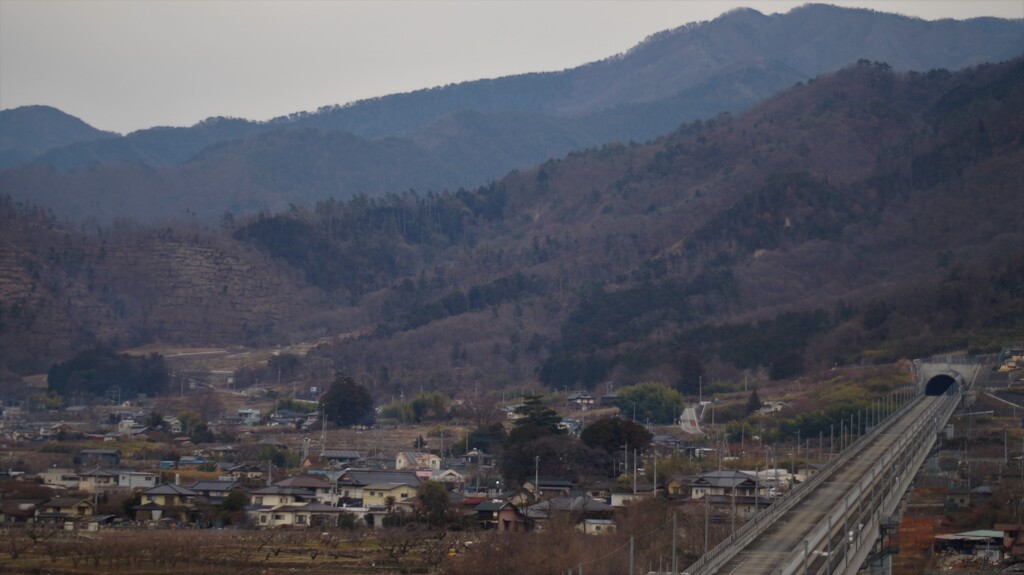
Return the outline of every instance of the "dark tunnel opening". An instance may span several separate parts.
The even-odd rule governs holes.
[[[949,375],[942,374],[931,378],[927,383],[925,387],[925,395],[930,396],[937,396],[942,395],[948,391],[953,385],[957,383],[955,378]]]

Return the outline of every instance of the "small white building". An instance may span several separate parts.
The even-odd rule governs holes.
[[[38,475],[45,485],[50,485],[61,486],[73,490],[79,489],[81,479],[78,473],[72,469],[64,468],[52,468],[39,473]]]
[[[758,410],[757,413],[764,415],[775,415],[781,413],[786,409],[790,407],[787,403],[780,401],[769,401],[764,403]]]
[[[616,525],[613,520],[605,519],[585,519],[575,527],[580,532],[589,535],[601,535],[614,533],[616,529]]]
[[[400,470],[409,469],[438,471],[441,467],[441,458],[435,454],[420,452],[399,452],[396,457],[395,469]]]
[[[241,419],[240,423],[243,425],[257,425],[262,421],[261,412],[259,409],[239,409],[237,413]]]

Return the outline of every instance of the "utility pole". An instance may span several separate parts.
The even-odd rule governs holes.
[[[538,501],[540,497],[539,478],[539,456],[535,456],[535,491]]]
[[[705,500],[704,534],[703,551],[704,555],[706,555],[708,551],[709,537],[709,494],[707,490],[705,490],[703,496]]]
[[[678,573],[677,564],[677,515],[675,511],[673,511],[672,521],[673,519],[672,528],[672,574],[675,575]]]
[[[629,575],[635,575],[635,536],[631,535],[630,540],[630,558]]]
[[[637,467],[636,450],[634,447],[633,454],[633,494],[636,495],[637,491],[637,473],[638,475]]]
[[[324,409],[321,409],[321,421],[322,425],[321,438],[321,444],[320,457],[323,458],[325,452],[326,434],[326,414]]]

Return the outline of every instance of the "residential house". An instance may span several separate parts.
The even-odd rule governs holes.
[[[196,469],[207,462],[202,457],[192,456],[181,456],[176,463],[176,467],[179,469]]]
[[[596,400],[588,391],[574,391],[567,396],[567,401],[575,406],[578,410],[585,410],[594,405]]]
[[[483,467],[493,467],[493,456],[480,451],[475,448],[463,455],[462,459],[465,465],[469,466],[473,465]]]
[[[417,484],[410,482],[388,482],[384,483],[377,483],[366,485],[363,489],[363,506],[368,507],[380,506],[387,507],[392,504],[409,499],[415,496],[417,492]]]
[[[141,521],[154,520],[160,520],[165,518],[188,522],[194,509],[194,499],[198,494],[194,491],[176,484],[168,484],[164,483],[140,492],[141,504],[134,507],[137,519]]]
[[[45,485],[58,486],[69,489],[75,490],[79,489],[81,479],[78,473],[72,469],[64,468],[52,468],[39,473],[38,476],[42,480]]]
[[[116,467],[120,465],[121,457],[121,452],[117,449],[84,449],[80,451],[79,458],[82,466]]]
[[[432,471],[430,475],[427,479],[441,483],[451,490],[463,485],[465,480],[463,474],[451,469],[450,469]]]
[[[226,426],[228,427],[242,425],[244,418],[236,414],[227,414],[227,413],[220,416],[214,421],[217,426]]]
[[[670,454],[677,453],[685,455],[688,446],[684,440],[676,436],[664,434],[659,434],[654,436],[651,442],[651,449],[660,456],[666,456]]]
[[[708,472],[698,476],[688,478],[687,483],[690,498],[698,499],[707,495],[744,496],[754,496],[758,487],[756,478],[744,472],[732,470],[721,470]]]
[[[292,504],[276,506],[271,508],[258,509],[252,513],[254,522],[260,527],[269,528],[296,527],[313,527],[324,529],[337,525],[339,516],[343,513],[349,513],[346,509],[314,502]]]
[[[362,469],[370,469],[384,471],[395,471],[395,456],[390,456],[382,452],[366,457],[365,460],[365,465],[359,467]]]
[[[123,420],[119,422],[118,433],[126,438],[130,438],[141,435],[149,431],[149,427],[145,425],[138,423],[133,420]]]
[[[277,410],[270,415],[269,420],[271,425],[279,425],[294,426],[303,423],[308,415],[306,414],[291,410]]]
[[[499,532],[524,533],[531,530],[532,522],[514,505],[505,501],[484,501],[474,507],[480,527],[484,529],[493,529]]]
[[[252,505],[267,508],[276,506],[310,502],[316,500],[316,493],[308,489],[297,487],[293,487],[273,485],[254,490],[250,492]]]
[[[582,424],[581,420],[565,417],[557,424],[557,427],[571,435],[578,436],[582,430]]]
[[[258,425],[261,421],[261,411],[258,409],[239,409],[237,413],[240,425]]]
[[[970,504],[970,492],[964,487],[955,487],[948,490],[944,498],[945,507],[950,510],[958,510],[968,508]]]
[[[527,507],[523,511],[525,516],[536,524],[539,529],[543,523],[561,513],[576,513],[582,518],[609,519],[614,508],[601,500],[591,498],[587,496],[575,496],[573,497],[557,497],[536,503]]]
[[[18,499],[4,498],[0,496],[0,515],[4,518],[3,522],[25,522],[32,519],[36,510],[46,503],[47,499],[34,498]]]
[[[440,470],[441,466],[441,458],[434,454],[422,452],[399,452],[396,457],[395,462],[395,470],[409,469],[424,470]]]
[[[774,502],[777,491],[767,483],[761,483],[755,474],[739,471],[728,470],[726,471],[712,471],[699,476],[688,478],[686,485],[692,499],[707,499],[707,503],[721,512],[735,513],[739,517],[749,518],[756,514],[758,510],[768,507]]]
[[[72,426],[67,423],[62,421],[42,426],[39,431],[39,436],[46,438],[55,438],[59,440],[66,437],[73,432]]]
[[[687,477],[680,473],[674,473],[665,483],[665,492],[668,497],[673,498],[685,497],[689,496],[687,489]]]
[[[1004,531],[988,530],[976,530],[962,533],[936,535],[934,539],[933,548],[934,553],[946,555],[959,555],[972,556],[994,564],[1003,560],[1003,543],[1005,539]]]
[[[93,470],[80,473],[79,490],[86,493],[96,493],[102,491],[114,490],[119,488],[119,472],[115,471],[98,469]]]
[[[199,480],[188,487],[197,494],[197,499],[201,498],[203,502],[209,505],[220,505],[224,500],[232,491],[240,489],[241,483],[235,480]]]
[[[775,415],[783,412],[783,410],[788,408],[790,404],[780,401],[769,401],[762,404],[762,405],[757,411],[758,414],[767,415]]]
[[[642,489],[638,485],[638,489],[635,493],[631,491],[625,492],[618,491],[611,494],[610,503],[611,507],[622,507],[633,502],[653,497],[653,486],[649,485],[644,485]]]
[[[262,464],[251,462],[245,462],[238,464],[228,465],[224,471],[224,477],[239,481],[247,485],[255,485],[263,483],[265,480],[266,467]]]
[[[559,496],[568,496],[575,485],[571,481],[563,479],[540,477],[536,486],[532,480],[523,483],[523,488],[535,494],[538,499]]]
[[[584,494],[594,499],[601,500],[607,503],[610,502],[612,494],[618,487],[618,482],[612,479],[597,482],[587,485],[582,489]]]
[[[994,489],[989,485],[981,485],[970,490],[969,495],[969,505],[972,506],[980,505],[988,503],[993,498]]]
[[[212,457],[224,461],[233,461],[237,454],[237,449],[231,445],[220,445],[208,449]]]
[[[1024,527],[1020,524],[995,524],[992,529],[1004,532],[1003,544],[1003,548],[1016,557],[1024,556]]]
[[[616,529],[616,525],[612,519],[604,519],[588,518],[579,523],[576,528],[582,533],[589,535],[602,535],[614,533]]]
[[[415,472],[407,471],[380,470],[372,469],[350,469],[344,471],[337,481],[339,495],[342,499],[361,504],[363,497],[363,491],[366,486],[376,483],[391,483],[414,482],[417,486],[420,481]]]
[[[512,421],[518,420],[524,416],[518,411],[526,405],[521,403],[520,403],[518,404],[509,405],[501,407],[501,409],[506,415],[507,420]]]
[[[342,468],[360,464],[365,459],[359,451],[339,449],[324,449],[320,455],[320,460],[322,464],[337,468]]]
[[[148,489],[154,487],[158,484],[158,475],[150,472],[142,472],[126,470],[121,470],[117,472],[118,474],[118,487],[122,489],[136,490],[137,489]]]
[[[420,483],[419,479],[414,472],[402,471],[356,470],[346,470],[338,480],[338,490],[339,496],[344,503],[363,504],[365,491],[369,485],[378,484],[406,484],[413,488],[414,493]]]
[[[183,424],[177,417],[173,416],[163,416],[163,422],[164,428],[168,431],[173,435],[180,435],[183,431]]]
[[[62,523],[66,521],[93,515],[95,508],[94,504],[89,498],[75,497],[58,497],[50,500],[37,507],[34,516],[35,522],[55,522]]]
[[[334,505],[337,503],[337,492],[334,483],[324,475],[303,474],[299,474],[277,482],[274,485],[282,487],[289,487],[306,489],[314,493],[316,501],[323,504]]]
[[[770,468],[758,471],[746,471],[747,474],[756,477],[758,485],[762,493],[771,496],[780,495],[789,489],[796,481],[796,476],[790,473],[790,469],[778,468]]]
[[[821,464],[810,462],[803,462],[797,469],[797,478],[798,482],[803,482],[817,474],[824,466]]]

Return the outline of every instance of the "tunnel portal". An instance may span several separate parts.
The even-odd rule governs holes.
[[[945,374],[940,374],[929,379],[925,387],[925,395],[930,396],[937,396],[945,394],[951,387],[959,383],[958,379],[951,375]]]

